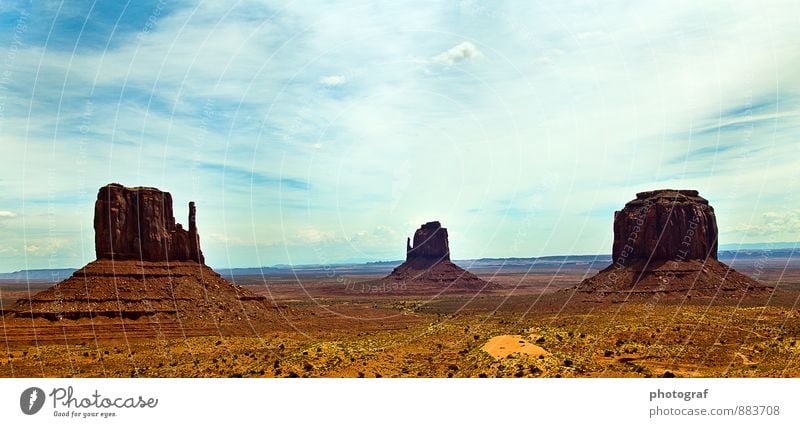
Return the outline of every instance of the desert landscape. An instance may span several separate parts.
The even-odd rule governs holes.
[[[712,206],[694,190],[665,190],[641,193],[615,215],[613,255],[451,261],[447,230],[438,221],[423,223],[406,245],[406,262],[304,266],[214,271],[204,264],[194,204],[190,204],[187,231],[173,219],[171,194],[150,188],[110,184],[99,190],[95,208],[95,243],[97,260],[76,271],[26,272],[6,276],[0,284],[0,306],[3,311],[0,377],[697,377],[794,377],[800,375],[800,263],[794,248],[718,251],[716,220]]]
[[[255,420],[291,425],[404,426],[414,425],[501,426],[524,423],[642,425],[799,425],[793,401],[800,384],[800,14],[799,0],[762,2],[630,1],[568,2],[492,1],[164,1],[0,0],[0,383],[0,410],[7,425],[102,422],[128,426],[250,424]]]

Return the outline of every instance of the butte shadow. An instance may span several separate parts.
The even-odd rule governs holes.
[[[214,333],[222,330],[245,332],[264,327],[274,327],[282,321],[279,307],[273,306],[262,296],[228,282],[204,263],[196,223],[196,210],[193,202],[189,203],[188,230],[174,220],[171,193],[148,187],[127,188],[119,184],[109,184],[99,189],[94,214],[96,259],[74,273],[71,277],[29,298],[20,300],[6,313],[7,317],[37,321],[66,322],[73,326],[88,325],[104,324],[115,323],[123,327],[126,334],[139,335],[188,335]]]
[[[398,295],[413,294],[417,295],[438,294],[472,294],[500,289],[500,285],[484,280],[458,266],[451,261],[448,234],[437,220],[421,225],[414,234],[413,241],[409,238],[406,245],[406,261],[397,267],[387,276],[381,279],[348,285],[348,290],[352,292],[371,294]]]
[[[717,259],[718,233],[715,214],[712,206],[694,190],[671,190],[667,189],[637,193],[637,197],[614,215],[614,241],[612,251],[612,264],[568,291],[615,299],[628,299],[634,297],[670,296],[675,298],[738,296],[762,293],[772,289],[738,272]]]

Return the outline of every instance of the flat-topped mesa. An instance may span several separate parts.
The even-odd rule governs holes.
[[[574,290],[601,298],[618,298],[621,302],[631,298],[671,295],[677,298],[699,297],[733,296],[768,291],[768,287],[734,270],[717,259],[717,225],[714,210],[695,190],[668,190],[638,192],[636,199],[627,203],[621,211],[615,212],[614,221],[614,236],[612,264],[576,286]]]
[[[676,190],[667,189],[637,193],[637,198],[627,203],[621,211],[614,212],[614,241],[612,250],[613,262],[622,266],[641,261],[648,262],[717,259],[717,226],[714,211],[706,199],[700,197],[696,190]]]
[[[200,246],[196,223],[196,208],[194,202],[189,203],[188,230],[184,230],[182,224],[176,223],[173,213],[172,198],[171,194],[151,187],[136,187],[130,188],[113,183],[100,188],[95,206],[94,226],[96,256],[98,260],[103,259],[152,261],[193,261],[203,264],[204,259]]]
[[[411,245],[411,239],[407,240],[407,255],[406,262],[412,264],[418,268],[425,268],[444,261],[450,261],[450,254],[447,229],[441,227],[440,221],[432,221],[422,225],[416,231],[413,238],[413,248]]]

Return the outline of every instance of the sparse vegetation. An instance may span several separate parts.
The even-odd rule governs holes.
[[[233,377],[241,376],[310,377],[539,377],[624,376],[650,377],[717,376],[800,376],[800,363],[796,337],[800,335],[800,313],[789,309],[793,301],[791,295],[765,305],[757,300],[732,305],[723,300],[712,304],[697,298],[677,310],[675,305],[648,305],[636,302],[619,305],[591,305],[591,315],[587,317],[588,308],[575,303],[565,306],[557,295],[541,297],[534,310],[529,310],[536,297],[527,295],[472,298],[463,295],[440,296],[423,304],[408,301],[403,310],[393,298],[372,297],[365,305],[353,299],[333,299],[325,310],[307,302],[292,308],[301,315],[292,319],[301,334],[291,328],[277,331],[266,326],[257,336],[237,332],[212,335],[147,339],[133,337],[127,342],[99,340],[80,347],[79,342],[64,345],[61,330],[51,326],[55,338],[41,342],[37,349],[28,342],[11,343],[0,363],[0,376],[51,376],[60,377],[135,376],[139,377],[198,376]],[[486,343],[499,335],[512,335],[511,344],[530,349],[538,345],[546,354],[514,352],[497,360],[482,349]],[[327,308],[343,314],[339,317],[322,317]],[[318,316],[304,315],[313,310]]]

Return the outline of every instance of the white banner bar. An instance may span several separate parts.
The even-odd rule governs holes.
[[[420,426],[424,425],[471,426],[514,426],[539,425],[544,421],[567,425],[581,424],[624,426],[707,426],[800,425],[800,407],[797,403],[800,387],[799,379],[2,379],[0,383],[0,413],[4,425],[22,426],[85,425],[133,426],[152,425],[231,425],[256,422],[260,425]]]

